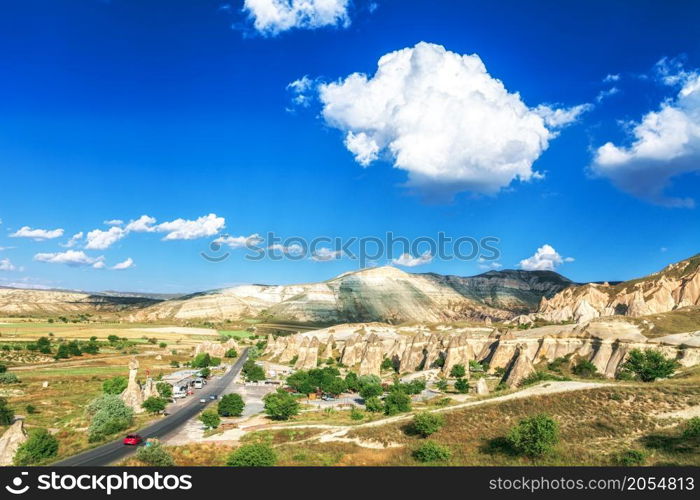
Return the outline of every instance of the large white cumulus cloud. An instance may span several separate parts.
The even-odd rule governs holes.
[[[245,0],[243,8],[247,13],[252,21],[255,29],[263,35],[275,35],[293,28],[313,29],[328,26],[347,26],[350,22],[348,12],[349,0]]]
[[[631,124],[631,142],[629,146],[618,146],[609,141],[597,149],[591,169],[594,174],[607,178],[618,188],[632,195],[657,204],[675,207],[690,207],[694,205],[694,199],[668,196],[665,192],[672,178],[681,174],[700,170],[700,75],[696,72],[684,72],[677,75],[667,75],[662,79],[666,84],[681,84],[681,89],[675,98],[662,103],[657,111],[650,112],[643,116],[640,122]]]
[[[444,196],[461,191],[490,194],[510,185],[514,180],[527,181],[540,175],[533,168],[533,164],[547,147],[559,128],[576,120],[586,108],[555,109],[546,105],[530,108],[521,99],[519,94],[509,92],[501,81],[491,76],[478,55],[463,55],[451,52],[439,45],[422,42],[415,46],[386,54],[379,61],[376,73],[371,77],[357,72],[336,82],[318,85],[319,97],[323,106],[322,114],[328,124],[345,132],[345,145],[361,165],[366,166],[383,156],[392,161],[394,166],[407,172],[409,185]]]

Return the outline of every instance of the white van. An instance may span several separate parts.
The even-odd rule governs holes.
[[[203,387],[204,383],[202,379],[196,379],[194,382],[194,388],[196,389],[200,389]]]

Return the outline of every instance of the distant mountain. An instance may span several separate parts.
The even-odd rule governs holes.
[[[685,307],[700,306],[700,254],[686,260],[670,265],[658,272],[642,278],[613,284],[598,284],[592,283],[564,289],[552,297],[544,297],[536,313],[518,319],[518,321],[527,322],[536,319],[555,322],[568,321],[581,322],[603,316],[613,316],[618,315],[636,317],[662,313]]]
[[[114,296],[73,291],[32,289],[0,288],[0,315],[11,316],[46,316],[80,314],[92,314],[102,312],[113,312],[131,311],[152,305],[160,301],[154,299],[140,296]]]
[[[159,303],[134,313],[130,318],[135,321],[207,319],[220,320],[263,315],[277,321],[331,324],[335,323],[381,321],[397,323],[410,321],[429,322],[464,320],[505,320],[521,314],[535,311],[542,297],[551,297],[573,283],[557,273],[542,271],[492,271],[475,277],[444,276],[437,274],[411,274],[393,267],[380,267],[345,273],[325,282],[282,286],[262,285],[249,285],[195,294]]]

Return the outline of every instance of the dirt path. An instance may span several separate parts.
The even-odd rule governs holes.
[[[61,368],[65,367],[68,368],[105,360],[119,358],[130,358],[134,356],[138,357],[143,356],[149,356],[153,355],[153,351],[149,353],[127,354],[118,354],[107,356],[80,359],[61,362],[56,362],[33,364],[10,367],[12,371],[32,370],[46,368]]]

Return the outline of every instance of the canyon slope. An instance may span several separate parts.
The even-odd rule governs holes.
[[[376,321],[393,323],[410,322],[432,322],[466,320],[481,321],[504,321],[517,315],[535,311],[541,299],[551,297],[573,283],[554,272],[495,271],[472,277],[444,276],[436,274],[412,274],[393,267],[380,267],[345,273],[328,281],[306,284],[273,286],[265,285],[249,285],[197,294],[163,302],[136,312],[129,318],[134,321],[209,319],[213,320],[238,319],[243,317],[262,316],[278,321],[324,324]]]
[[[524,323],[540,320],[551,322],[564,322],[571,321],[579,323],[595,318],[613,316],[638,317],[666,313],[683,308],[690,308],[700,306],[700,254],[683,261],[670,265],[658,272],[642,278],[615,284],[597,284],[593,283],[565,288],[551,297],[543,297],[536,313],[516,318],[517,322]]]

